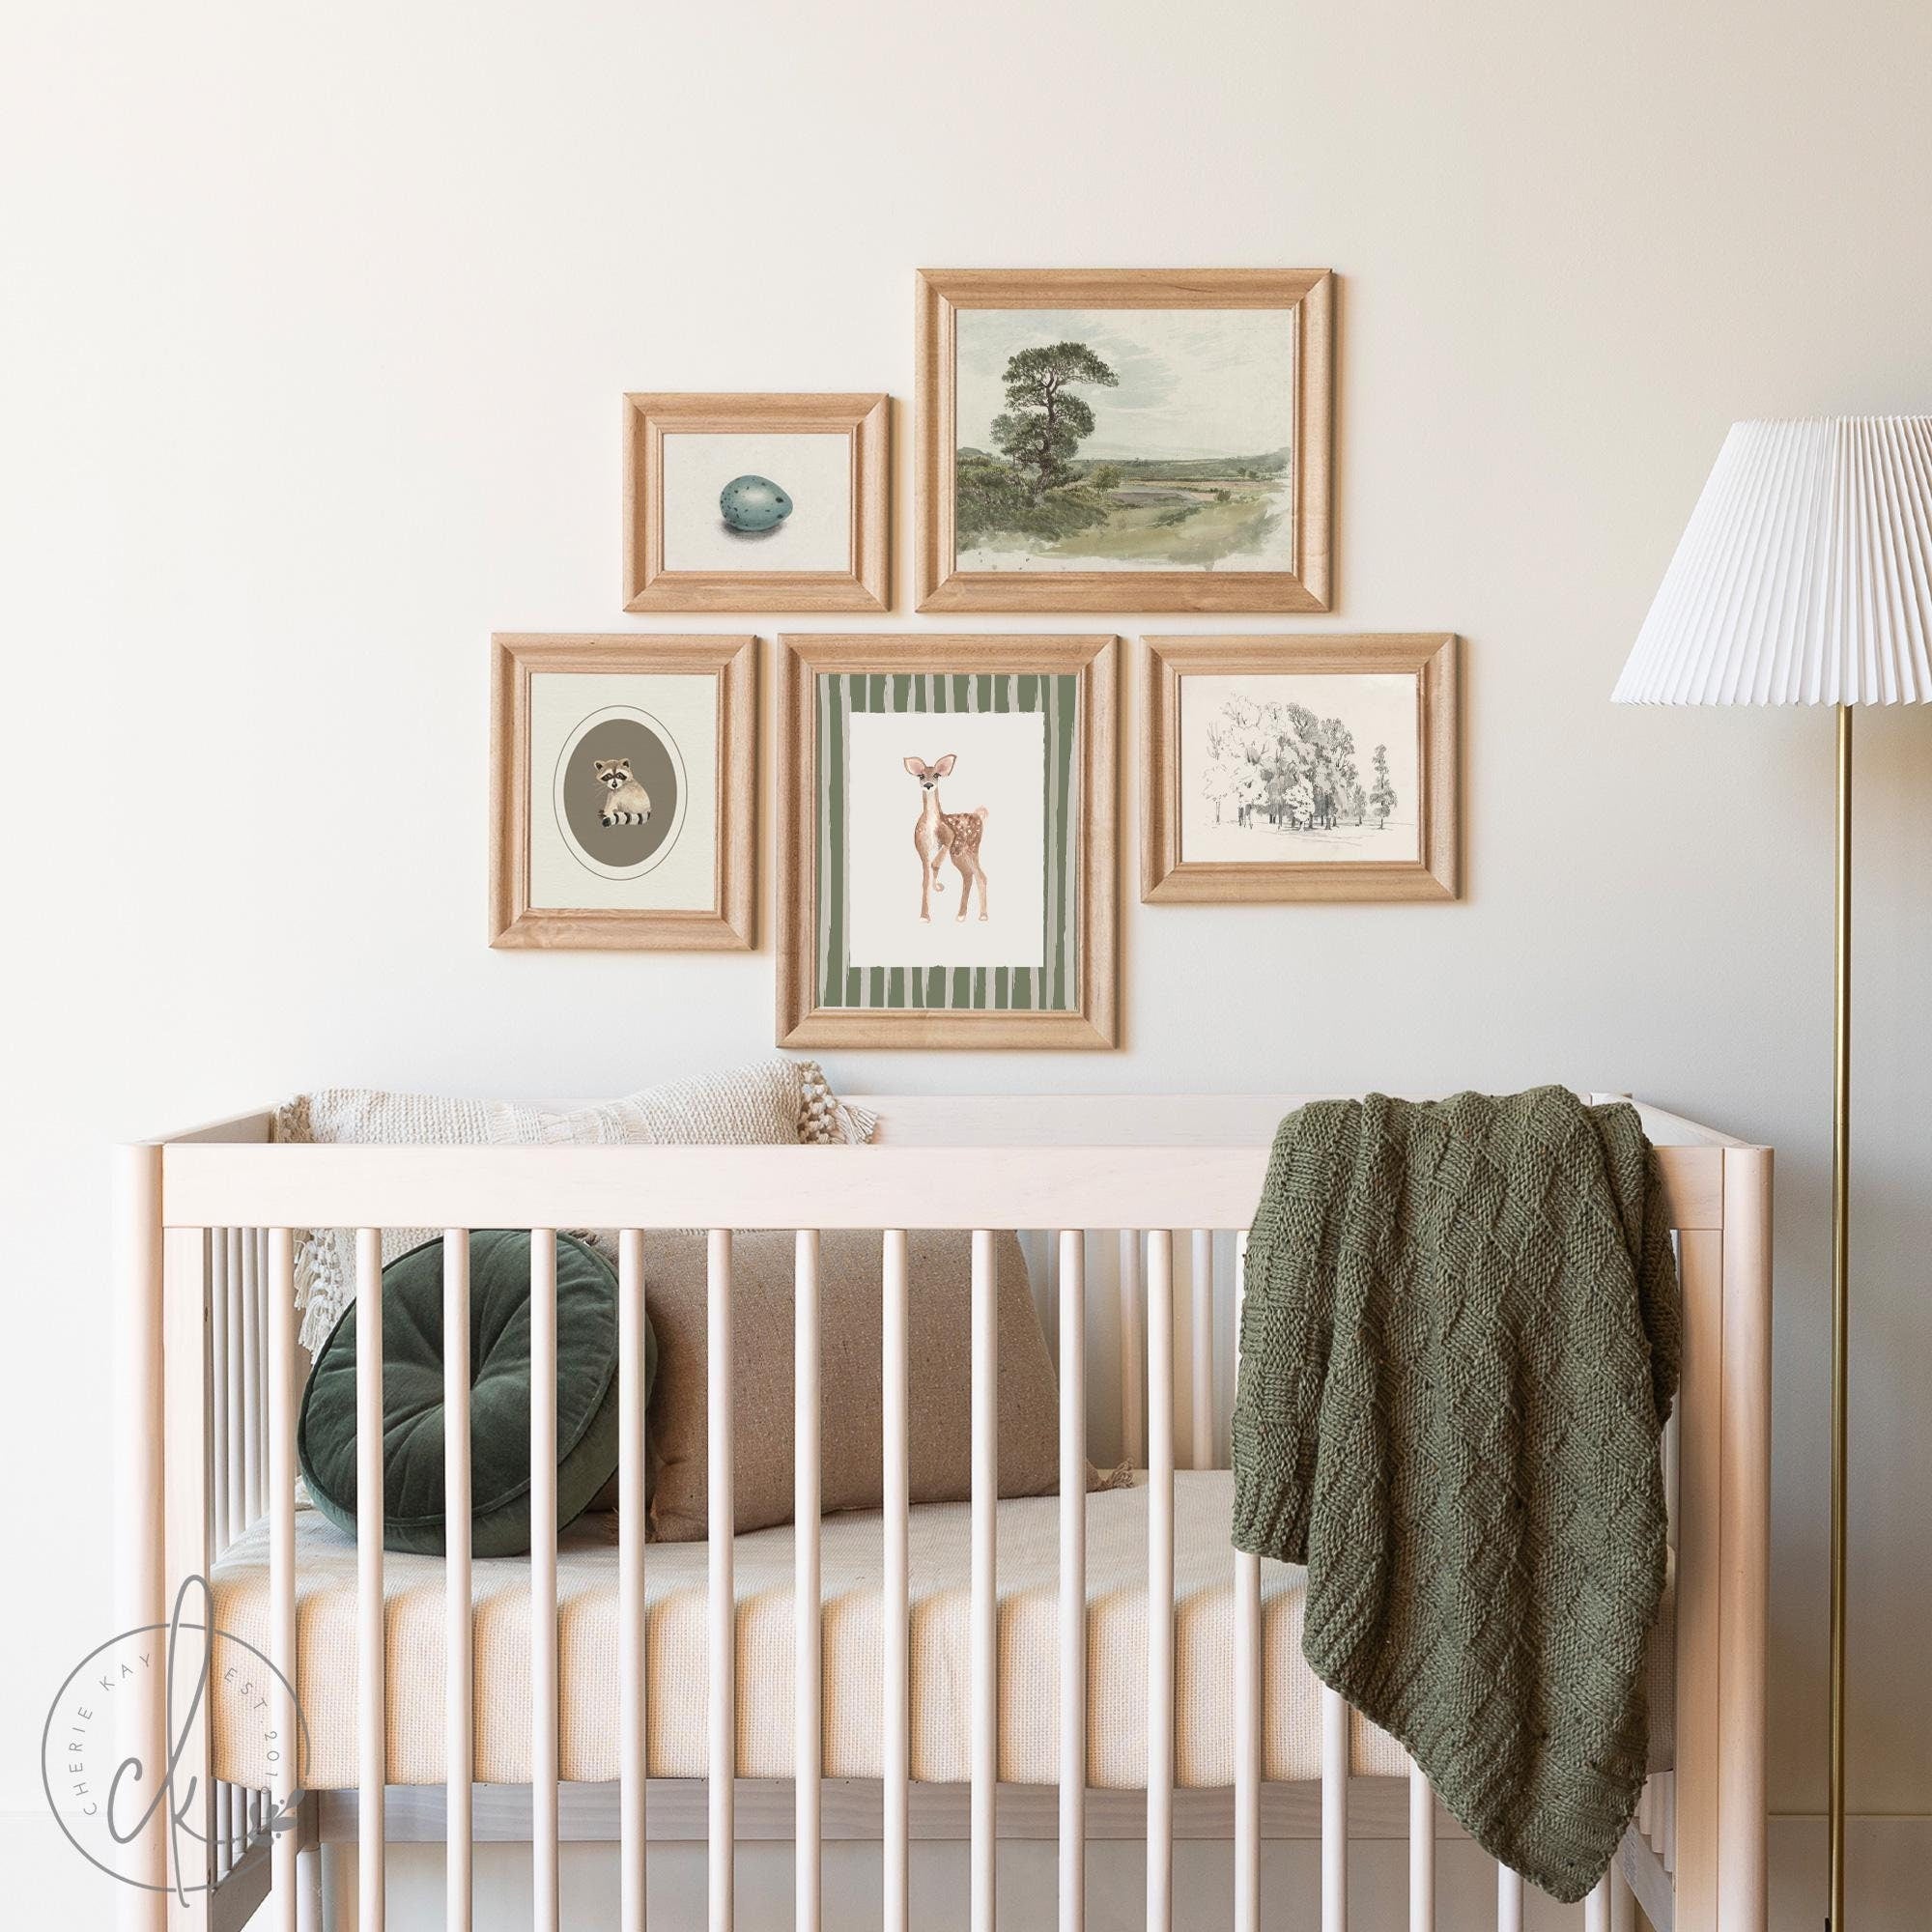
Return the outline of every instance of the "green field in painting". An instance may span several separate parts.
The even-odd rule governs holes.
[[[1071,480],[1047,491],[1031,493],[1015,465],[977,449],[961,448],[957,464],[956,548],[1066,567],[1160,566],[1208,569],[1231,557],[1257,558],[1277,535],[1290,498],[1287,451],[1224,458],[1082,460],[1069,465]]]

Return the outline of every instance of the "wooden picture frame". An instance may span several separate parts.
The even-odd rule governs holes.
[[[781,638],[777,671],[779,856],[774,917],[779,937],[777,1038],[784,1046],[1107,1050],[1118,1045],[1117,640],[1113,636],[950,636],[927,634]],[[917,842],[922,826],[937,835],[941,818],[963,818],[974,840],[969,856]],[[872,726],[880,715],[917,719],[902,731]],[[1038,829],[1040,866],[1021,863]],[[989,874],[999,923],[987,923]],[[965,920],[977,882],[979,921]],[[1021,949],[1003,960],[994,950],[1012,942]]]
[[[757,639],[751,636],[540,636],[509,634],[493,637],[489,944],[501,949],[750,950],[754,944],[758,703]],[[604,867],[589,847],[597,836],[580,829],[578,766],[602,746],[589,733],[611,727],[624,733],[611,752],[656,743],[673,775],[669,809],[660,791],[644,807],[665,827],[635,870]],[[548,811],[535,800],[539,760],[554,774]],[[535,685],[534,680],[589,679],[581,696],[561,684]],[[556,903],[579,885],[587,903]],[[620,793],[601,799],[591,811],[616,808]],[[580,706],[588,708],[574,728],[567,722]],[[716,686],[709,697],[695,681],[707,679]],[[545,889],[561,878],[561,895]],[[640,756],[637,776],[649,779]]]
[[[624,503],[624,609],[684,612],[879,612],[890,608],[890,399],[884,393],[702,394],[635,393],[624,396],[625,502]],[[764,467],[782,468],[788,446],[796,462],[800,438],[843,437],[844,462],[813,457],[826,493],[840,492],[845,508],[843,544],[816,514],[806,491],[798,507],[813,514],[795,521],[790,497],[777,526],[732,533],[725,527],[719,493],[724,482],[747,464],[758,465],[749,480],[762,482]],[[667,487],[667,437],[677,440],[681,461],[689,439],[732,438],[730,458],[706,466],[695,456],[688,478]],[[757,439],[794,439],[777,446],[781,461],[759,466]],[[742,563],[727,553],[741,546]]]
[[[1332,467],[1335,276],[1327,270],[1217,270],[1211,271],[928,270],[918,272],[916,608],[922,611],[1292,612],[1327,610],[1332,598]],[[958,563],[958,484],[962,461],[971,458],[1000,480],[1002,459],[976,447],[962,451],[958,416],[958,341],[962,316],[977,311],[1285,310],[1291,366],[1282,384],[1293,426],[1287,450],[1246,453],[1240,480],[1184,477],[1171,490],[1173,508],[1141,502],[1152,485],[1118,478],[1085,513],[1102,519],[1101,536],[1082,535],[1087,544],[1166,546],[1175,555],[1199,553],[1200,568],[1038,567],[1022,534],[1015,567],[961,569]],[[1225,567],[1226,557],[1260,542],[1283,553],[1282,567]],[[1202,460],[1127,456],[1128,469],[1196,471]],[[1287,469],[1289,544],[1277,538],[1278,469]],[[1211,522],[1168,536],[1148,526],[1164,518],[1176,525],[1205,510]],[[1218,412],[1212,433],[1234,436],[1240,412]],[[1119,464],[1069,456],[1086,476]],[[1109,366],[1105,385],[1119,386]]]
[[[1444,634],[1388,634],[1372,636],[1148,637],[1141,668],[1143,901],[1404,901],[1457,898],[1460,895],[1460,780],[1458,639]],[[1415,732],[1412,763],[1398,745],[1402,785],[1414,791],[1413,858],[1335,857],[1332,844],[1311,847],[1322,855],[1301,862],[1293,857],[1188,859],[1184,852],[1182,687],[1187,678],[1263,679],[1413,678]],[[1244,779],[1261,800],[1247,811],[1271,810],[1290,833],[1296,832],[1299,803],[1265,794],[1281,774]],[[1311,822],[1309,834],[1332,830],[1345,841],[1350,830],[1323,795],[1326,828]],[[1372,810],[1359,822],[1362,845],[1372,850],[1382,830]],[[1202,842],[1219,841],[1219,826],[1203,829]],[[1377,696],[1384,716],[1392,696],[1381,690]],[[1388,785],[1388,759],[1381,759],[1381,783]],[[1354,783],[1374,783],[1373,767]]]

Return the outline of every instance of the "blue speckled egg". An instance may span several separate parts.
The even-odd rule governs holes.
[[[744,474],[735,478],[724,487],[720,497],[721,513],[726,525],[734,530],[749,533],[762,532],[775,527],[790,514],[794,504],[788,494],[769,479],[755,474]]]

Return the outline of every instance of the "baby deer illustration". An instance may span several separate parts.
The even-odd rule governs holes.
[[[966,921],[976,880],[980,890],[980,921],[987,920],[987,879],[979,854],[989,809],[982,805],[964,812],[947,813],[941,808],[937,787],[940,780],[951,777],[956,758],[949,753],[932,765],[913,756],[904,759],[905,770],[921,783],[922,805],[914,829],[914,843],[922,865],[921,921],[930,921],[930,894],[945,891],[939,872],[942,858],[950,855],[962,879],[962,895],[956,922]]]

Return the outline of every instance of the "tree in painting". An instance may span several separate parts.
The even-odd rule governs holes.
[[[1293,570],[1295,397],[1293,344],[1278,311],[967,309],[955,316],[953,542],[959,570]]]
[[[1373,785],[1367,797],[1376,829],[1380,829],[1393,813],[1397,802],[1389,772],[1386,745],[1378,744],[1373,754]]]
[[[1373,790],[1365,790],[1360,778],[1353,736],[1340,718],[1322,718],[1293,701],[1265,701],[1238,696],[1229,698],[1208,727],[1208,761],[1201,783],[1214,812],[1214,822],[1299,831],[1331,830],[1344,825],[1362,826],[1375,816],[1375,830],[1384,824],[1398,802],[1387,771],[1386,747],[1377,747]]]
[[[1118,386],[1118,374],[1086,344],[1068,341],[1021,351],[1009,359],[1004,375],[1005,396],[1009,408],[991,424],[994,443],[1017,467],[1033,501],[1070,479],[1069,462],[1082,440],[1093,433],[1095,419],[1089,404],[1073,391],[1074,385]]]

